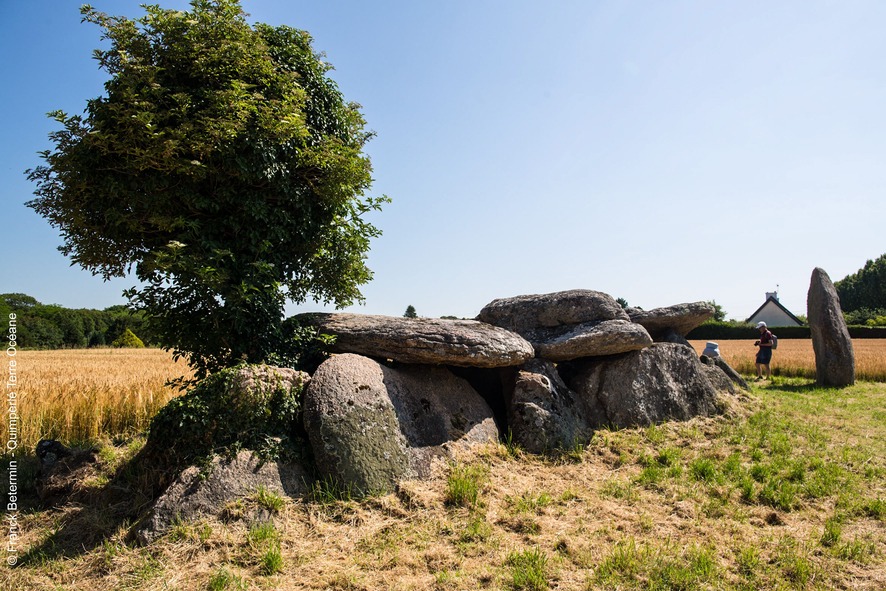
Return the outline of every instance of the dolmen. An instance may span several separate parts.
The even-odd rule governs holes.
[[[723,397],[735,393],[734,382],[719,365],[703,363],[684,339],[687,333],[713,315],[713,305],[699,302],[646,311],[623,308],[613,297],[598,291],[581,289],[492,300],[473,321],[330,313],[301,315],[297,320],[333,337],[332,354],[313,374],[304,396],[304,426],[321,478],[330,479],[361,493],[390,491],[400,479],[428,476],[433,460],[449,457],[455,449],[499,439],[505,431],[527,452],[544,453],[588,443],[595,429],[631,427],[723,413]]]

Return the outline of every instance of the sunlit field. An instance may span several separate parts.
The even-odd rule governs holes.
[[[771,366],[773,375],[815,379],[815,360],[811,339],[779,339],[778,348],[774,351]],[[868,381],[886,381],[886,339],[854,339],[853,343],[856,365],[856,379]],[[718,340],[721,355],[731,367],[743,374],[756,374],[754,362],[757,349],[753,340]],[[690,341],[699,355],[704,350],[706,341]]]
[[[18,436],[19,450],[30,452],[41,438],[54,438],[70,444],[95,442],[105,437],[123,437],[143,431],[157,411],[180,391],[165,385],[169,380],[190,373],[185,361],[174,362],[170,353],[157,349],[89,349],[84,350],[31,351],[21,349],[16,353]],[[5,420],[0,426],[0,441],[9,440],[9,424]]]

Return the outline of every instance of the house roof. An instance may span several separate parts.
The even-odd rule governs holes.
[[[776,298],[769,296],[763,304],[752,314],[748,318],[745,322],[752,322],[753,318],[763,310],[770,301],[776,305],[780,309],[799,325],[803,325],[804,323],[780,303]]]

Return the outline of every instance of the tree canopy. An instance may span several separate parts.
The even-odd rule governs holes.
[[[79,265],[105,278],[124,276],[133,269],[141,285],[127,292],[133,306],[149,314],[159,344],[189,358],[199,377],[242,360],[257,362],[285,353],[293,336],[282,319],[286,299],[299,303],[312,299],[342,308],[364,298],[358,287],[373,277],[365,262],[370,240],[381,232],[364,218],[388,200],[365,195],[372,182],[370,161],[362,149],[371,136],[357,104],[346,101],[328,73],[331,68],[313,48],[309,33],[285,26],[251,25],[237,0],[192,0],[190,12],[166,10],[154,5],[144,6],[145,16],[136,20],[104,14],[87,5],[82,8],[83,20],[100,26],[111,48],[93,52],[99,66],[110,74],[103,96],[87,101],[85,116],[50,113],[63,127],[49,136],[55,147],[42,153],[45,164],[28,171],[37,197],[27,204],[62,232],[61,251]]]
[[[841,307],[850,324],[859,324],[882,325],[886,324],[886,253],[874,260],[868,260],[860,270],[835,283],[835,287],[840,298]]]
[[[22,348],[45,349],[94,347],[109,345],[127,330],[132,332],[151,343],[153,336],[147,326],[142,313],[133,313],[124,306],[114,306],[104,310],[86,309],[71,309],[56,305],[47,305],[41,303],[31,296],[19,293],[0,294],[0,317],[6,318],[9,313],[15,313],[18,321],[18,346]]]

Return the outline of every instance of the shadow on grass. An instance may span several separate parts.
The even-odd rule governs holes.
[[[131,459],[123,463],[109,476],[102,474],[94,450],[80,450],[67,461],[59,460],[58,465],[45,475],[39,475],[39,459],[30,457],[28,462],[36,466],[27,488],[34,502],[29,503],[28,511],[34,512],[41,510],[51,512],[52,525],[48,535],[21,555],[18,562],[19,567],[35,566],[60,558],[74,558],[94,550],[123,529],[129,530],[139,516],[143,514],[170,482],[174,471],[157,469],[150,454],[143,449]],[[36,482],[42,477],[42,498]]]
[[[824,389],[814,381],[802,380],[798,378],[794,378],[791,382],[784,382],[780,380],[772,381],[758,386],[759,389],[766,390],[784,391],[798,393],[809,393]]]

